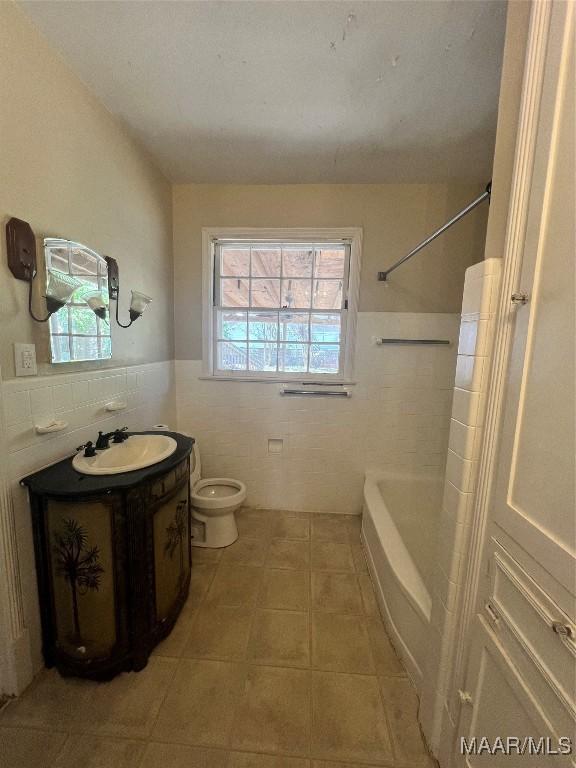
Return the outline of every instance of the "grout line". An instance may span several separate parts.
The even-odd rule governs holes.
[[[298,752],[276,752],[242,748],[230,748],[226,746],[200,743],[195,743],[167,741],[158,737],[151,743],[182,746],[197,750],[199,749],[213,751],[218,753],[223,752],[228,756],[233,753],[248,755],[268,756],[277,759],[288,758],[293,758],[306,761],[313,760],[324,762],[326,758],[310,757]],[[361,765],[365,768],[397,768],[394,764],[389,762],[377,763],[368,763],[362,760],[355,759],[354,766]],[[350,768],[351,764],[346,760],[330,757],[327,762],[340,765],[344,768]]]
[[[63,755],[66,748],[72,737],[71,731],[69,731],[67,737],[63,740],[62,744],[55,757],[55,765],[57,765],[60,758]]]
[[[244,665],[243,673],[239,682],[239,692],[237,700],[235,704],[235,710],[231,719],[229,729],[226,738],[227,746],[231,747],[232,736],[235,731],[236,724],[239,717],[240,709],[244,700],[251,667],[248,662],[248,658],[250,651],[252,635],[255,621],[258,598],[259,593],[262,587],[263,575],[259,575],[259,584],[256,593],[256,598],[254,602],[245,606],[246,610],[250,610],[250,625],[248,633],[248,637],[244,651],[244,657],[242,661],[236,663]],[[219,561],[215,576],[222,569],[223,559],[223,555]],[[266,546],[265,561],[268,550],[268,546]]]
[[[157,712],[146,734],[135,736],[97,733],[70,726],[62,748],[67,744],[70,734],[88,733],[96,737],[137,741],[146,745],[139,763],[141,765],[148,745],[152,742],[172,744],[230,752],[269,755],[278,758],[289,754],[308,760],[328,760],[333,764],[349,765],[349,761],[318,756],[313,752],[314,714],[313,681],[315,671],[333,675],[349,675],[375,680],[378,690],[393,755],[395,756],[394,738],[380,683],[381,679],[405,679],[407,675],[379,675],[375,663],[372,642],[369,636],[369,650],[375,673],[364,673],[322,669],[313,665],[313,619],[315,614],[328,614],[358,616],[366,632],[367,623],[377,617],[367,612],[360,585],[360,576],[367,576],[373,594],[374,590],[370,575],[356,570],[346,573],[353,576],[360,595],[362,610],[361,614],[317,610],[313,605],[312,576],[314,572],[326,573],[312,568],[311,558],[313,542],[312,535],[307,541],[310,564],[307,569],[268,569],[266,565],[274,537],[268,536],[259,540],[264,550],[264,565],[251,567],[259,570],[256,601],[240,606],[219,606],[243,608],[250,613],[250,625],[243,659],[192,657],[183,657],[184,645],[178,656],[164,657],[158,654],[158,658],[173,659],[174,668],[171,675],[167,676],[166,690],[159,703]],[[231,720],[230,730],[226,737],[228,746],[216,747],[211,744],[191,744],[183,742],[167,741],[151,737],[160,713],[172,688],[179,666],[183,660],[198,661],[219,661],[243,667],[242,681],[235,711]],[[232,747],[230,743],[245,695],[246,682],[251,670],[257,668],[270,668],[308,672],[309,690],[309,713],[308,746],[306,753],[271,752]],[[268,664],[251,660],[250,655],[257,611],[269,611],[306,613],[308,618],[308,642],[309,662],[307,666],[296,665]],[[257,602],[265,585],[265,574],[267,570],[308,574],[308,610],[291,610],[263,607]],[[200,570],[206,573],[207,583],[201,596],[194,608],[189,632],[196,626],[201,608],[208,604],[208,597],[218,574],[237,564],[225,563],[221,557],[218,561],[196,563],[192,567],[203,566]],[[17,728],[26,728],[30,726],[20,724],[2,723],[0,718],[0,727]],[[58,730],[58,726],[47,725],[34,730]],[[368,767],[373,765],[355,757],[354,763]],[[351,539],[356,536],[356,532],[349,531],[349,544],[355,543]],[[390,763],[378,763],[379,768],[393,765]]]
[[[391,673],[383,674],[379,674],[376,672],[360,672],[345,670],[336,670],[318,666],[312,664],[305,666],[297,664],[283,664],[279,662],[271,663],[253,660],[246,658],[241,659],[221,656],[196,656],[182,657],[181,661],[196,661],[225,663],[239,665],[243,665],[249,667],[260,667],[302,671],[319,672],[337,675],[344,675],[365,678],[384,678],[393,680],[404,679],[409,679],[407,673],[401,673],[395,674]],[[168,660],[179,661],[176,657],[154,657]],[[350,614],[337,614],[340,615],[353,616]],[[304,610],[298,613],[306,613]],[[257,610],[252,613],[257,613]]]
[[[0,722],[0,732],[2,729],[9,730],[30,730],[41,733],[47,732],[52,733],[59,733],[68,736],[71,732],[67,726],[61,726],[58,724],[49,723],[38,725],[35,723],[23,723],[19,721],[13,722]]]
[[[235,752],[246,754],[268,755],[276,758],[288,756],[294,756],[304,760],[309,759],[323,760],[324,758],[311,757],[300,753],[274,752],[263,750],[224,746],[200,743],[180,742],[159,737],[143,736],[134,736],[122,734],[114,734],[98,733],[81,727],[73,729],[69,734],[64,730],[58,732],[67,735],[65,745],[68,741],[68,736],[90,736],[95,738],[126,742],[135,742],[145,745],[152,743],[183,746],[192,749],[206,749],[218,752]],[[24,730],[32,730],[39,733],[54,732],[55,728],[47,726],[42,727],[31,725],[2,725],[0,728]],[[355,759],[355,764],[360,764],[370,768],[384,768],[388,766],[392,768],[392,764],[386,763],[366,763],[362,760]],[[348,760],[330,757],[329,762],[341,764],[348,768],[350,764]]]
[[[162,709],[170,691],[182,659],[181,653],[178,658],[157,656],[156,658],[174,658],[174,669],[169,679],[164,696],[162,698],[152,724],[151,724],[148,735],[148,740],[150,739],[156,725]],[[195,610],[193,615],[191,629],[195,625],[200,608],[207,596],[213,582],[216,576],[217,569],[216,567],[207,587],[198,604],[198,610]],[[192,561],[191,575],[194,568],[194,565]]]

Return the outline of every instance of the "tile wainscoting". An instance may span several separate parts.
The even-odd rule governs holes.
[[[201,380],[201,361],[179,361],[44,377],[13,379],[2,382],[8,461],[7,473],[13,497],[25,623],[31,637],[33,671],[42,668],[41,641],[31,523],[27,495],[18,483],[22,477],[74,452],[75,447],[96,436],[98,430],[106,431],[126,425],[137,430],[162,422],[195,436],[201,445],[204,476],[232,476],[248,484],[248,503],[253,507],[352,514],[360,511],[364,471],[371,467],[434,467],[443,474],[446,458],[460,316],[451,314],[359,313],[355,357],[355,382],[351,398],[341,400],[280,397],[280,384],[229,382]],[[447,338],[453,343],[448,347],[398,347],[373,345],[372,336],[407,338]],[[38,436],[33,425],[52,417],[69,422],[64,431]],[[284,448],[281,454],[268,453],[268,439],[282,439]],[[126,401],[126,410],[110,413],[104,407],[113,400]]]
[[[13,499],[18,555],[26,626],[30,636],[33,668],[36,673],[43,665],[41,654],[41,639],[31,522],[27,493],[18,483],[22,477],[72,454],[77,446],[97,436],[98,430],[107,431],[127,425],[131,430],[145,429],[157,423],[175,424],[174,363],[166,362],[96,371],[6,380],[2,384],[2,391],[6,430],[5,440],[8,458],[7,475]],[[67,422],[68,426],[63,431],[40,435],[35,432],[35,424],[53,418]],[[104,406],[113,401],[126,402],[126,408],[116,412],[108,412]]]
[[[436,467],[440,474],[444,472],[450,423],[460,318],[458,314],[390,313],[359,313],[351,399],[280,397],[281,384],[272,383],[202,380],[202,361],[176,360],[177,429],[196,437],[201,449],[204,476],[230,476],[246,482],[250,507],[359,514],[365,469],[373,467],[405,468]],[[373,337],[450,339],[450,346],[375,346]],[[268,453],[268,440],[283,440],[282,453]]]
[[[451,416],[443,500],[435,563],[429,661],[423,693],[420,715],[425,735],[442,763],[449,763],[447,752],[453,745],[460,701],[453,688],[453,675],[456,635],[460,623],[459,612],[463,596],[483,434],[500,281],[501,259],[492,258],[466,269],[453,403]]]

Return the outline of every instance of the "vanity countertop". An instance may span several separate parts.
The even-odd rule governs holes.
[[[27,476],[20,481],[21,485],[28,487],[32,493],[62,498],[72,498],[130,489],[156,476],[167,472],[189,456],[195,439],[176,432],[153,430],[155,431],[129,432],[128,435],[143,434],[163,434],[171,437],[177,442],[177,448],[173,454],[157,464],[134,471],[110,475],[87,475],[77,472],[72,465],[73,455],[41,470]]]

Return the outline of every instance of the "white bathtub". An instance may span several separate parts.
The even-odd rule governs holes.
[[[405,475],[368,471],[365,478],[362,534],[370,570],[386,625],[392,640],[415,684],[420,690],[430,638],[431,597],[429,589],[433,575],[441,501],[443,478],[438,475]]]

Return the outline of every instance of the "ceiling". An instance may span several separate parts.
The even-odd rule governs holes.
[[[503,0],[383,0],[374,2],[241,0],[205,2],[36,0],[20,4],[33,22],[110,111],[119,117],[146,148],[172,182],[287,183],[486,181],[491,175],[506,8]]]

